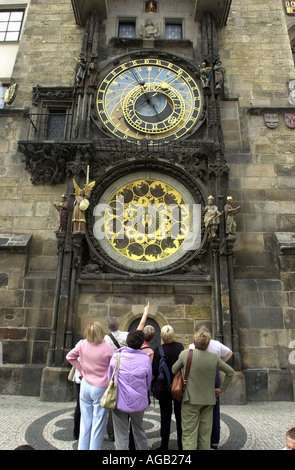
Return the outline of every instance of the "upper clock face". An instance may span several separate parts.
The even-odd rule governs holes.
[[[116,67],[104,78],[99,87],[97,95],[97,108],[99,116],[105,127],[117,137],[125,140],[134,142],[146,139],[159,142],[175,140],[183,137],[190,131],[200,118],[202,107],[202,99],[200,89],[196,80],[182,68],[166,60],[152,58],[131,60]]]

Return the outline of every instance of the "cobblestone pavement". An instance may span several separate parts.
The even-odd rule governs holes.
[[[37,450],[77,450],[77,443],[72,436],[75,402],[45,402],[36,397],[0,395],[0,450],[12,450],[22,444],[30,444]],[[219,450],[281,450],[285,444],[285,434],[287,430],[295,425],[295,402],[255,402],[240,406],[226,405],[221,405],[221,439]],[[159,407],[157,402],[151,404],[145,415],[145,425],[151,451],[160,445],[159,420]],[[171,432],[170,450],[177,450],[175,426],[173,421]],[[105,435],[103,450],[115,450],[114,444]]]

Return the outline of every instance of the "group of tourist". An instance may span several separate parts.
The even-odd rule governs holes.
[[[116,450],[148,450],[149,446],[144,427],[144,413],[150,403],[149,395],[152,381],[157,379],[160,359],[159,346],[153,351],[149,343],[155,332],[151,325],[144,327],[149,309],[148,305],[145,309],[137,329],[129,332],[121,332],[116,318],[110,318],[108,323],[111,333],[106,336],[100,323],[95,322],[86,328],[84,340],[80,341],[67,355],[67,360],[76,368],[80,383],[79,406],[79,432],[75,429],[76,438],[79,433],[78,450],[100,450],[107,430],[110,437],[113,431]],[[202,326],[194,336],[194,343],[186,350],[181,343],[176,341],[173,328],[166,324],[161,331],[162,346],[172,381],[178,370],[185,370],[189,349],[193,349],[190,370],[182,402],[173,399],[171,393],[167,390],[167,397],[159,399],[161,423],[161,451],[168,450],[173,407],[176,421],[178,450],[205,450],[218,446],[220,425],[218,396],[227,388],[233,377],[235,371],[226,363],[232,353],[228,348],[216,341],[211,340],[209,330]],[[118,356],[120,361],[117,381],[118,391],[116,408],[110,412],[99,404],[108,385],[117,362]],[[219,369],[225,374],[223,384],[220,386]]]

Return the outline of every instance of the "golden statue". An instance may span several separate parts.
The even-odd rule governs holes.
[[[84,213],[87,209],[89,205],[89,200],[92,190],[95,185],[95,181],[89,183],[89,167],[87,167],[87,173],[86,182],[82,190],[73,178],[73,182],[75,190],[75,197],[73,213],[72,218],[72,227],[73,233],[85,233],[85,227],[86,221]]]
[[[156,11],[156,2],[155,2],[151,0],[150,2],[145,2],[148,4],[146,8],[146,12],[153,13],[157,12]]]

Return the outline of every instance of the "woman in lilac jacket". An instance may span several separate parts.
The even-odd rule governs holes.
[[[151,362],[147,354],[140,349],[144,341],[144,333],[140,330],[130,331],[127,337],[127,346],[116,350],[110,363],[108,375],[110,380],[120,352],[120,362],[118,378],[118,389],[117,404],[116,408],[113,412],[113,420],[116,450],[129,450],[129,418],[132,425],[136,450],[149,450],[148,441],[143,426],[144,411],[149,405],[148,392],[150,387],[152,376],[152,369]]]

